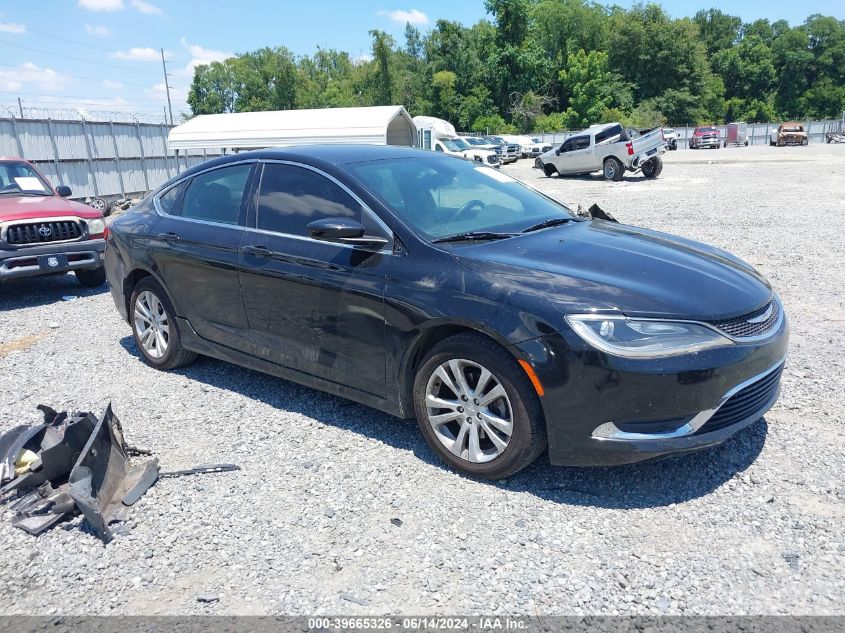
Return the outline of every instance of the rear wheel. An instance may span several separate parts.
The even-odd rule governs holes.
[[[804,146],[808,145],[808,138],[807,140],[806,138],[802,140],[802,145]]]
[[[624,175],[624,167],[618,159],[614,157],[606,159],[603,166],[603,174],[606,180],[617,181],[621,181]]]
[[[101,287],[106,281],[106,274],[104,266],[100,266],[99,268],[93,269],[82,269],[74,271],[74,273],[79,283],[87,287]]]
[[[130,299],[130,320],[136,344],[145,362],[151,366],[163,370],[172,369],[189,364],[196,358],[196,354],[182,347],[174,310],[170,301],[163,289],[154,279],[148,277],[141,280],[136,286]]]
[[[643,163],[642,169],[643,175],[647,178],[653,179],[658,177],[662,171],[663,165],[663,160],[659,157],[655,157]]]
[[[511,354],[491,340],[477,334],[460,334],[439,342],[425,357],[414,380],[414,403],[418,424],[428,444],[443,460],[455,468],[477,477],[491,479],[505,478],[526,467],[542,453],[546,444],[545,426],[537,395],[522,368]]]

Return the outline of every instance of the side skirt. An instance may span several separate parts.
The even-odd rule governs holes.
[[[401,415],[398,399],[390,400],[305,373],[281,366],[237,350],[207,341],[198,335],[186,319],[177,318],[180,336],[184,347],[194,352],[238,365],[250,369],[271,375],[363,404],[397,417]]]

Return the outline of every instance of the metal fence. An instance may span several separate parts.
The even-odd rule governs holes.
[[[24,118],[0,116],[0,155],[21,157],[35,164],[54,185],[62,184],[71,187],[74,198],[100,197],[107,198],[126,198],[153,190],[173,176],[219,153],[202,150],[175,153],[167,148],[167,134],[172,126],[138,121],[129,122],[77,120],[44,118]]]
[[[771,133],[775,132],[781,123],[747,123],[747,132],[749,145],[768,145]],[[840,123],[838,120],[808,121],[801,122],[808,132],[809,143],[825,143],[825,132]],[[684,126],[680,127],[667,125],[666,128],[672,127],[676,131],[678,148],[687,149],[689,140],[697,126]],[[579,131],[563,131],[552,133],[544,133],[540,135],[544,142],[555,144],[561,143],[567,138],[577,133]],[[721,138],[725,139],[727,135],[727,125],[714,125],[720,132]]]

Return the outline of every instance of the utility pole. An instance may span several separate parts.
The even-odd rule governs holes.
[[[171,127],[173,124],[173,118],[169,87],[168,76],[163,48],[161,48],[161,54],[164,76],[164,80],[166,91],[168,107],[170,121]]]

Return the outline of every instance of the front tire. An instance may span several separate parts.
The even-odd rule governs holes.
[[[529,465],[541,454],[546,445],[545,424],[537,395],[524,370],[510,353],[486,337],[469,333],[450,337],[435,345],[424,358],[414,380],[414,403],[418,424],[428,444],[443,460],[456,469],[473,476],[486,479],[506,478]]]
[[[543,170],[546,177],[550,178],[558,172],[555,166],[550,164],[543,165]]]
[[[611,157],[604,162],[603,169],[603,174],[606,180],[611,181],[622,181],[624,174],[624,167],[621,162],[616,157]]]
[[[104,266],[93,269],[82,269],[74,271],[77,281],[84,286],[89,287],[99,287],[106,283],[106,274]]]
[[[663,160],[659,157],[655,157],[643,163],[642,170],[643,174],[646,178],[653,179],[658,177],[662,171],[663,167]]]
[[[172,304],[161,286],[150,277],[146,277],[137,284],[130,299],[130,320],[135,341],[144,361],[152,367],[163,370],[169,370],[189,364],[196,358],[196,354],[182,347],[181,340]]]

